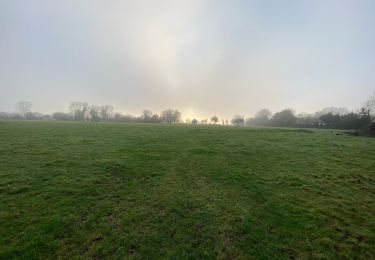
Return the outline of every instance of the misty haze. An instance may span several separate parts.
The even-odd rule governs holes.
[[[7,259],[113,259],[371,259],[375,258],[375,29],[375,2],[370,0],[295,0],[287,1],[265,0],[177,0],[107,0],[52,1],[42,0],[0,0],[0,259]]]

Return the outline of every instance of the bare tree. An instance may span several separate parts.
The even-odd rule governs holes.
[[[109,105],[104,105],[106,106],[102,106],[100,110],[100,114],[102,119],[106,121],[111,120],[113,116],[113,112],[114,110],[113,106]]]
[[[152,123],[160,123],[160,119],[161,120],[158,114],[156,113],[152,115],[151,120]]]
[[[254,118],[247,118],[245,124],[248,126],[266,126],[269,122],[270,119],[272,115],[271,111],[267,109],[262,109],[256,113]]]
[[[366,102],[364,106],[369,111],[371,116],[372,116],[373,119],[375,119],[375,92]]]
[[[163,111],[162,110],[161,116],[162,122],[167,123],[178,123],[180,120],[181,114],[178,110],[168,109]]]
[[[241,126],[243,126],[245,121],[243,116],[239,115],[235,115],[231,121],[232,124],[238,127]]]
[[[32,103],[27,101],[21,101],[17,103],[15,107],[16,107],[16,111],[20,113],[21,115],[25,117],[27,113],[30,113],[31,111]]]
[[[123,121],[124,115],[121,113],[118,112],[114,114],[114,121],[121,122],[119,121]]]
[[[150,110],[145,110],[147,109],[143,110],[141,118],[142,122],[148,123],[152,123],[154,121],[153,114]]]
[[[198,124],[198,120],[197,119],[193,119],[191,122],[191,124],[196,125]]]
[[[101,117],[100,116],[101,111],[101,107],[97,106],[90,106],[89,111],[90,120],[93,121],[100,121]]]
[[[71,102],[70,106],[69,107],[70,112],[74,120],[80,121],[84,121],[88,117],[89,107],[87,103],[83,102]]]
[[[266,121],[270,119],[272,115],[271,111],[267,109],[262,109],[255,114],[255,118],[260,119]]]
[[[219,122],[219,118],[215,115],[212,117],[211,118],[211,122],[214,122],[212,123],[217,124]]]

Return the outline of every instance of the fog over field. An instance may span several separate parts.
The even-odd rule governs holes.
[[[186,1],[164,0],[155,1],[149,0],[119,1],[77,0],[52,1],[48,0],[0,0],[0,111],[11,111],[18,100],[32,101],[34,110],[45,113],[67,110],[70,101],[85,101],[91,104],[112,104],[118,112],[139,113],[144,109],[158,111],[170,107],[179,109],[185,117],[205,117],[215,114],[229,118],[236,114],[252,115],[264,106],[275,112],[290,107],[300,112],[314,112],[324,107],[333,106],[358,109],[375,89],[375,50],[375,1],[370,0],[266,1],[250,1],[192,0]]]
[[[0,0],[0,259],[375,259],[375,0]]]

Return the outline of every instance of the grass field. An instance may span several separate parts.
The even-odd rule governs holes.
[[[0,127],[0,258],[70,258],[76,256],[95,258],[257,258],[356,258],[365,259],[375,258],[375,139],[336,134],[329,130],[235,128],[227,127],[198,127],[159,125],[134,125],[102,123],[24,122],[1,122]]]

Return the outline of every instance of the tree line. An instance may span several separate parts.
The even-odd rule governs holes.
[[[181,114],[178,110],[172,109],[167,109],[161,112],[160,115],[158,113],[154,113],[148,110],[143,110],[142,115],[138,116],[134,116],[129,114],[124,114],[114,111],[114,107],[110,105],[96,106],[98,105],[90,105],[85,102],[71,102],[69,108],[69,112],[56,112],[50,115],[48,114],[44,114],[32,111],[32,103],[25,101],[20,101],[15,105],[16,111],[14,112],[0,112],[0,119],[17,120],[44,120],[67,121],[80,121],[103,122],[113,122],[136,123],[181,123]]]
[[[113,106],[109,105],[100,106],[90,105],[85,102],[71,102],[68,112],[56,112],[50,115],[33,112],[31,103],[26,101],[18,102],[15,107],[17,111],[9,113],[5,112],[0,112],[0,119],[17,120],[45,120],[68,121],[114,122],[133,123],[166,123],[173,124],[182,123],[196,125],[200,124],[204,125],[208,124],[219,125],[250,126],[294,127],[317,128],[350,129],[360,129],[369,124],[375,120],[375,93],[364,104],[359,110],[350,112],[345,108],[328,107],[316,112],[312,114],[303,113],[297,114],[291,109],[285,109],[274,114],[268,109],[262,109],[257,112],[254,117],[249,118],[239,115],[235,115],[231,120],[222,118],[222,119],[215,115],[209,119],[203,119],[199,120],[195,119],[182,121],[181,113],[175,109],[169,109],[163,110],[160,114],[151,112],[150,110],[143,110],[142,114],[137,116],[115,112]]]
[[[359,129],[371,123],[374,119],[374,118],[371,114],[370,110],[363,107],[358,112],[342,112],[343,108],[330,107],[312,114],[303,113],[296,115],[292,109],[286,109],[276,113],[272,117],[269,110],[265,109],[258,112],[254,118],[249,118],[243,123],[248,126],[262,126],[285,127],[321,128],[338,129]]]

